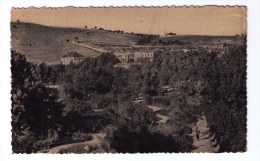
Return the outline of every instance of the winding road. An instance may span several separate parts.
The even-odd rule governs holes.
[[[156,116],[156,117],[160,119],[158,122],[159,123],[166,123],[167,121],[170,117],[160,114],[157,113]],[[149,105],[147,106],[148,108],[153,110],[153,112],[157,112],[161,110],[164,108],[157,106]]]
[[[92,140],[83,142],[77,143],[66,144],[55,147],[48,150],[48,153],[53,153],[51,154],[59,153],[60,150],[69,148],[73,146],[82,144],[87,146],[88,145],[98,145],[98,147],[101,143],[101,142],[105,135],[104,133],[97,133],[95,134],[91,134],[93,138]]]
[[[76,45],[85,47],[89,49],[103,53],[104,52],[109,52],[109,51],[98,48],[95,48],[91,46],[86,44],[82,44],[74,42],[71,42]]]

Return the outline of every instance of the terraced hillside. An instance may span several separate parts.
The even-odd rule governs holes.
[[[110,33],[109,32],[91,29],[68,28],[58,27],[52,27],[35,24],[29,23],[17,23],[11,22],[11,48],[16,51],[20,53],[24,54],[29,62],[38,63],[45,62],[50,64],[59,62],[61,57],[71,51],[74,51],[83,55],[91,57],[101,54],[99,52],[80,46],[76,45],[71,42],[74,40],[80,41],[99,42],[110,42],[131,43],[135,43],[141,38],[136,36],[130,35]]]

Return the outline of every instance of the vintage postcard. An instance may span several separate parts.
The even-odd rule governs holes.
[[[11,59],[12,87],[11,92],[12,108],[12,153],[41,153],[62,154],[75,153],[79,154],[88,153],[193,153],[204,152],[211,153],[234,152],[247,152],[247,88],[246,84],[247,72],[247,10],[246,6],[228,6],[224,7],[214,6],[189,7],[185,6],[171,6],[167,7],[130,7],[82,8],[71,7],[57,8],[11,8]]]

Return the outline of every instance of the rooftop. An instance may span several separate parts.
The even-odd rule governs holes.
[[[63,56],[62,58],[75,57],[73,58],[78,57],[86,57],[76,52],[69,52],[69,53]]]

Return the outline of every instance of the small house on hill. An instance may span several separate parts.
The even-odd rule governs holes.
[[[61,59],[61,64],[62,64],[66,65],[71,63],[72,62],[74,64],[76,64],[84,60],[86,57],[76,52],[69,52],[68,54],[64,55]]]

